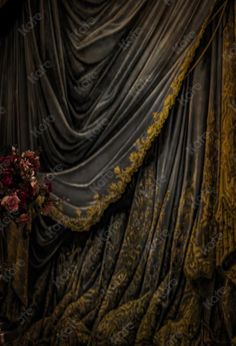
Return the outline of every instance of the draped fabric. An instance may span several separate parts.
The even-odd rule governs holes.
[[[23,14],[39,10],[47,13],[24,39],[17,37],[17,25],[3,41],[4,49],[0,58],[1,78],[1,105],[7,111],[1,117],[1,144],[17,143],[21,148],[41,146],[45,172],[59,167],[61,171],[52,175],[55,194],[70,199],[63,202],[63,211],[53,214],[58,223],[43,215],[34,220],[29,241],[29,258],[28,303],[24,305],[19,294],[10,283],[1,311],[12,320],[20,320],[20,337],[12,344],[33,345],[232,345],[236,344],[235,287],[235,253],[236,245],[235,184],[236,158],[235,131],[235,65],[236,7],[234,1],[221,2],[212,10],[212,3],[180,1],[174,2],[134,1],[86,1],[46,2],[33,5],[26,1]],[[88,183],[116,166],[123,183],[119,192],[125,191],[117,202],[109,205],[100,221],[86,232],[76,233],[71,231],[65,217],[73,216],[72,229],[82,230],[82,218],[74,216],[71,210],[92,204]],[[27,87],[27,72],[49,58],[56,66],[50,69],[31,87]],[[76,35],[68,36],[76,26],[84,28],[85,17],[90,24],[82,41],[79,28]],[[95,217],[88,212],[83,215],[86,227],[98,220],[102,213],[98,213]],[[106,175],[99,187],[105,195],[114,176]],[[140,145],[133,147],[141,132],[152,139],[147,143],[143,140]],[[46,118],[45,114],[52,114],[42,135],[39,122]],[[127,39],[134,28],[142,28],[133,40]],[[130,169],[130,160],[138,164]],[[41,134],[36,139],[31,130]],[[114,200],[120,195],[115,193]]]
[[[2,43],[2,54],[0,62],[1,80],[2,89],[0,99],[2,110],[1,121],[1,143],[16,143],[21,149],[30,148],[41,148],[41,155],[45,171],[52,170],[53,194],[62,201],[53,210],[50,215],[72,229],[84,231],[99,219],[107,206],[119,198],[123,192],[133,173],[142,163],[144,156],[162,127],[177,94],[215,4],[207,0],[189,1],[181,0],[171,3],[153,0],[107,1],[96,1],[93,5],[86,1],[33,1],[27,0],[24,5],[21,16]],[[13,95],[11,85],[16,86]]]

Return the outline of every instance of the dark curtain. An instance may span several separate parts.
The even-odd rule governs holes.
[[[18,25],[3,39],[4,51],[0,58],[1,80],[1,145],[16,143],[23,149],[42,147],[42,159],[45,172],[59,167],[59,171],[51,174],[56,196],[64,195],[63,208],[51,215],[54,221],[47,216],[39,216],[34,220],[29,241],[29,265],[26,283],[16,276],[9,282],[8,293],[1,310],[11,319],[19,319],[21,335],[13,345],[236,345],[236,319],[234,308],[236,298],[235,255],[236,244],[235,209],[235,130],[235,1],[228,1],[219,3],[180,1],[122,1],[118,4],[112,1],[50,1],[45,5],[40,1],[35,7],[26,1],[22,16],[43,11],[45,15],[23,39],[16,37]],[[27,73],[48,59],[54,63],[32,86],[27,81]],[[97,190],[103,195],[102,199],[89,198]],[[50,115],[42,134],[40,123]],[[108,200],[110,185],[114,187],[112,198]],[[9,255],[17,246],[10,242]],[[143,35],[134,31],[144,25]],[[88,30],[82,38],[81,27]],[[75,215],[78,206],[82,209],[81,214]],[[91,205],[97,207],[95,215],[91,209]],[[77,27],[76,35],[68,36]],[[92,185],[97,176],[99,184]],[[107,175],[115,170],[118,175]],[[100,19],[94,25],[94,17]],[[23,293],[19,286],[26,288]]]
[[[24,1],[24,6],[20,16],[7,36],[2,39],[2,54],[0,64],[2,90],[0,97],[1,113],[0,144],[17,144],[22,150],[28,148],[36,149],[41,148],[42,169],[52,174],[53,195],[62,201],[50,212],[53,218],[74,230],[83,231],[99,220],[105,209],[120,197],[132,175],[141,165],[147,151],[160,131],[179,91],[184,78],[213,10],[214,4],[206,0],[169,2],[152,0],[106,1],[29,1]]]

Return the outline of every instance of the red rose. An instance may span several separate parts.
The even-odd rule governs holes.
[[[12,182],[13,182],[13,178],[11,174],[4,174],[2,178],[1,177],[1,182],[4,187],[8,187],[11,186]]]
[[[4,208],[10,212],[14,212],[18,211],[19,207],[20,200],[15,192],[14,194],[7,196],[6,196],[2,199],[1,204]]]
[[[34,160],[36,156],[35,152],[30,150],[25,151],[23,154],[22,152],[22,157],[25,158],[26,158],[30,160]]]

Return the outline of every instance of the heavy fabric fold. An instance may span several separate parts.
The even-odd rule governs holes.
[[[81,231],[87,230],[100,219],[104,211],[110,204],[120,198],[133,174],[141,165],[148,150],[163,126],[173,105],[215,5],[206,0],[194,2],[183,0],[171,3],[160,1],[149,0],[110,2],[97,2],[93,4],[71,0],[66,2],[60,1],[36,2],[27,0],[24,4],[23,10],[20,17],[10,32],[2,41],[2,54],[0,58],[1,84],[0,104],[1,108],[1,144],[17,144],[21,149],[41,147],[44,171],[50,173],[53,189],[53,196],[61,201],[49,215],[71,229]],[[16,88],[12,95],[12,84]]]
[[[233,345],[236,339],[235,298],[235,212],[235,103],[235,86],[233,74],[235,63],[235,3],[229,2],[226,7],[222,6],[209,24],[177,96],[166,121],[139,169],[133,176],[120,200],[109,206],[99,223],[91,228],[91,232],[79,233],[71,232],[41,216],[33,223],[30,245],[30,293],[28,307],[23,310],[13,290],[9,290],[3,309],[11,320],[16,316],[25,317],[21,327],[21,335],[15,343],[29,346],[33,344],[52,345],[162,345]],[[101,6],[98,10],[103,11],[104,2],[95,2]],[[112,10],[118,11],[115,5]]]

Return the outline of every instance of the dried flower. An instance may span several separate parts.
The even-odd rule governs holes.
[[[18,211],[19,207],[20,200],[17,195],[18,194],[14,193],[12,195],[6,196],[2,199],[1,204],[6,210],[10,212],[14,212]]]

